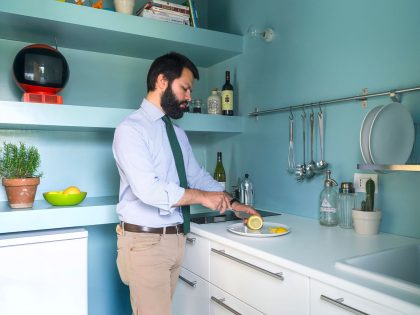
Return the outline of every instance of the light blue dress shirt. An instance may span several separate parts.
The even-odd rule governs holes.
[[[120,176],[119,202],[117,206],[117,213],[121,221],[133,224],[151,227],[161,227],[183,223],[182,213],[179,207],[170,207],[179,201],[183,195],[185,190],[180,185],[175,163],[166,131],[165,124],[161,119],[164,114],[155,105],[144,99],[139,109],[127,117],[115,130],[113,145],[113,152]],[[182,151],[187,177],[188,187],[208,191],[223,191],[223,187],[206,171],[199,165],[194,156],[186,134],[182,129],[174,125],[175,132]]]

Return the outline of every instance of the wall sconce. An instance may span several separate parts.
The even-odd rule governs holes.
[[[252,26],[248,29],[248,33],[251,37],[256,38],[260,37],[261,38],[266,42],[270,42],[274,40],[275,36],[275,33],[273,29],[271,28],[267,28],[261,31],[258,30]]]

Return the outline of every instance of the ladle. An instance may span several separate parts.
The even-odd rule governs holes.
[[[290,111],[289,120],[289,142],[288,161],[288,167],[287,171],[291,174],[295,173],[295,169],[296,165],[294,155],[294,137],[293,133],[294,125],[294,117],[292,111]]]
[[[315,170],[314,168],[315,173],[322,173],[327,168],[328,164],[324,159],[324,117],[321,108],[319,108],[318,116],[319,126],[320,144],[321,160],[316,162],[316,163]]]
[[[306,146],[305,142],[306,134],[305,130],[306,120],[306,114],[304,110],[301,116],[302,118],[302,124],[303,144],[303,162],[302,164],[297,166],[295,173],[297,182],[298,181],[303,181],[305,177],[306,172],[306,168],[305,161],[306,160],[305,153],[305,146]]]
[[[315,174],[314,170],[315,170],[316,165],[314,160],[313,157],[313,153],[314,133],[314,113],[312,108],[312,111],[310,115],[310,141],[311,155],[311,159],[307,165],[306,166],[306,178],[312,178]]]

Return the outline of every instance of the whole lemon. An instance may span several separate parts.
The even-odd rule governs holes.
[[[80,194],[81,192],[78,187],[74,186],[70,186],[66,188],[63,192],[63,194]]]

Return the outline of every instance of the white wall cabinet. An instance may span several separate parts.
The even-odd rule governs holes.
[[[365,314],[374,315],[395,315],[406,314],[389,308],[364,298],[313,279],[310,279],[310,299],[311,315],[347,315],[352,313],[361,315]]]

